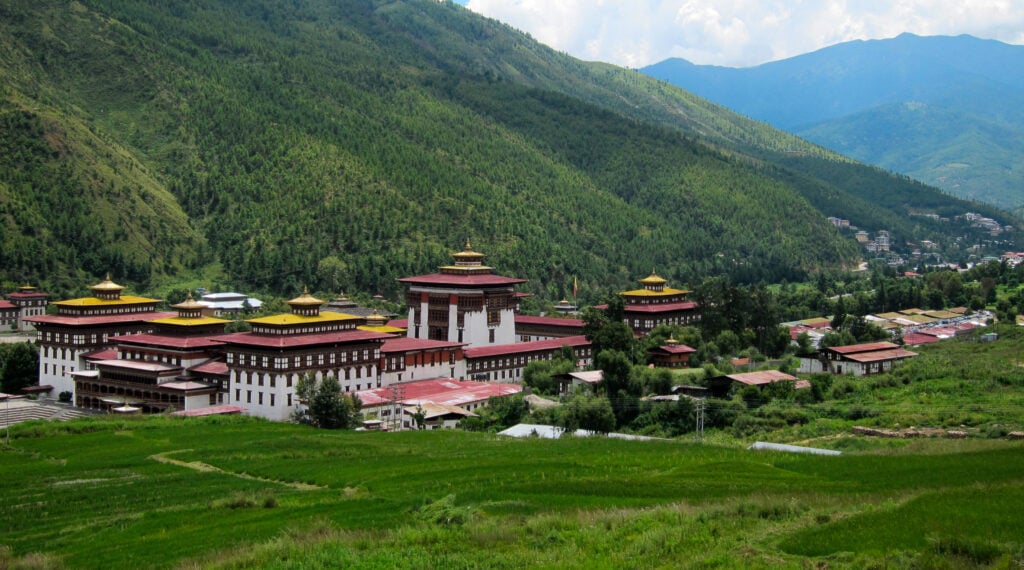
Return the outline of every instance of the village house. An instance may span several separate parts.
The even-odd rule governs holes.
[[[664,345],[652,348],[648,352],[650,362],[654,367],[677,368],[684,368],[689,366],[689,360],[691,356],[697,350],[685,345],[681,344],[673,338],[669,338]]]
[[[906,350],[896,344],[889,342],[874,342],[835,347],[822,348],[816,358],[801,358],[800,373],[818,373],[847,374],[859,376],[888,372],[904,360],[918,355],[916,353]]]
[[[361,391],[356,393],[362,404],[363,417],[379,419],[389,429],[416,429],[415,414],[423,413],[428,422],[424,427],[429,430],[444,427],[454,427],[462,417],[474,415],[474,411],[486,406],[489,398],[515,395],[522,391],[521,386],[507,383],[466,381],[442,378],[395,384],[385,387]]]
[[[792,382],[794,389],[804,389],[810,387],[810,383],[789,374],[776,370],[765,370],[751,372],[731,374],[714,377],[708,380],[708,388],[711,395],[717,398],[726,398],[730,389],[734,386],[752,386],[762,389],[771,384],[781,382]]]

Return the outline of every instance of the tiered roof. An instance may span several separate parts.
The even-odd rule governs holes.
[[[440,267],[437,273],[397,279],[401,282],[415,285],[436,286],[471,287],[510,286],[527,282],[522,279],[494,275],[492,267],[483,265],[484,254],[473,250],[469,240],[462,252],[453,253],[453,264]]]
[[[29,317],[24,320],[32,323],[71,326],[88,326],[111,325],[150,321],[156,319],[176,317],[176,313],[155,311],[158,299],[121,294],[125,288],[111,281],[109,275],[105,280],[90,287],[93,293],[93,297],[85,297],[55,302],[59,314]]]
[[[655,297],[685,295],[691,291],[671,288],[667,286],[668,281],[653,272],[647,277],[639,280],[639,283],[643,286],[642,288],[623,292],[619,294],[627,298],[627,302],[629,297]]]
[[[291,313],[281,314],[247,320],[252,327],[252,331],[227,335],[221,338],[231,344],[268,348],[288,349],[300,347],[343,343],[377,341],[393,337],[389,334],[366,330],[357,330],[357,326],[364,320],[360,317],[336,312],[321,312],[320,307],[325,302],[310,295],[307,289],[302,295],[287,302],[292,308]]]

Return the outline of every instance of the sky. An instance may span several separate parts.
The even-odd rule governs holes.
[[[700,64],[745,67],[792,57],[851,40],[891,38],[905,32],[921,35],[969,35],[1024,45],[1024,1],[1020,0],[455,0],[479,14],[505,22],[553,48],[584,60],[603,61],[635,69],[675,56]]]

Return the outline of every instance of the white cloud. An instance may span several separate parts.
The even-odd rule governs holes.
[[[906,31],[920,35],[952,35],[967,34],[1024,45],[1024,1],[1007,0],[468,0],[467,7],[481,14],[508,23],[552,47],[582,59],[606,61],[629,67],[641,67],[669,57],[681,57],[697,63],[736,66],[747,66],[790,57],[845,41],[894,37]]]

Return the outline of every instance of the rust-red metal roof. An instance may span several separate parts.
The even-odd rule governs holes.
[[[681,302],[654,304],[629,304],[625,306],[625,313],[658,313],[674,311],[689,310],[693,310],[697,307],[697,303],[692,301],[681,301]]]
[[[141,322],[147,322],[156,319],[178,317],[177,312],[162,312],[149,311],[143,312],[111,315],[93,316],[74,316],[42,315],[23,319],[37,324],[43,324],[73,326],[92,326],[114,324],[121,324]]]
[[[584,335],[528,342],[467,348],[464,352],[467,359],[481,358],[519,354],[557,349],[564,345],[575,347],[590,345],[590,341]]]
[[[445,341],[404,337],[398,337],[386,340],[381,348],[381,352],[387,353],[400,352],[406,352],[422,350],[455,349],[465,346],[467,343],[461,343]]]
[[[223,336],[219,338],[229,345],[237,345],[267,348],[278,348],[287,349],[308,346],[328,345],[338,343],[351,343],[390,339],[393,335],[356,329],[354,330],[315,334],[289,335],[257,335],[250,332],[235,333]]]
[[[796,377],[777,370],[766,370],[744,373],[726,375],[728,379],[748,385],[763,385],[781,381],[798,381]]]
[[[899,348],[899,345],[889,342],[876,342],[872,343],[866,343],[851,345],[830,347],[828,350],[840,354],[846,355],[858,353],[885,350],[890,350],[895,348]]]
[[[402,278],[398,279],[399,282],[418,285],[436,286],[441,285],[456,287],[506,286],[521,284],[528,282],[524,279],[514,278],[490,274],[470,275],[435,273],[426,275]]]
[[[516,324],[524,324],[574,328],[582,328],[585,323],[581,320],[577,319],[565,318],[534,316],[522,315],[515,315],[514,320]]]
[[[364,407],[387,404],[397,394],[401,396],[400,404],[415,405],[422,402],[434,402],[438,404],[460,406],[480,401],[485,401],[491,397],[515,394],[522,392],[522,387],[516,384],[493,382],[461,381],[450,379],[434,379],[394,384],[384,388],[356,392]]]
[[[901,348],[896,349],[875,351],[864,353],[858,353],[845,355],[846,359],[856,362],[865,363],[875,362],[889,360],[896,360],[916,356],[918,354]]]

